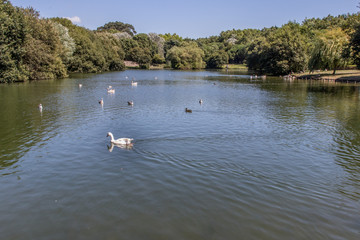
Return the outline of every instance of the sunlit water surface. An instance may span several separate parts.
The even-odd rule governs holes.
[[[0,239],[245,239],[360,239],[360,114],[358,85],[318,82],[288,81],[279,78],[255,79],[239,73],[211,72],[147,71],[129,71],[90,75],[79,75],[69,79],[50,81],[39,81],[22,84],[0,85]],[[134,137],[134,147],[122,148],[112,145],[106,135],[110,130],[117,137]],[[116,90],[115,94],[108,94],[106,88],[110,85]],[[44,106],[41,113],[37,107],[40,102]],[[138,82],[138,86],[130,86],[133,79]],[[102,97],[105,103],[102,107],[98,102]],[[192,113],[185,113],[185,107],[190,108]],[[131,100],[135,102],[132,107],[126,103]]]

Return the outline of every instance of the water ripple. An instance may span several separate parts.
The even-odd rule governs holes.
[[[30,235],[34,238],[97,238],[152,239],[235,239],[241,237],[245,239],[306,239],[355,239],[359,235],[360,223],[357,211],[360,207],[359,157],[360,149],[360,111],[356,91],[348,91],[347,87],[325,86],[318,87],[306,82],[285,82],[277,78],[250,82],[248,75],[231,76],[221,72],[138,71],[130,70],[55,81],[41,81],[29,84],[0,86],[0,99],[3,103],[0,131],[0,176],[2,197],[0,227],[4,238],[11,239]],[[135,138],[133,147],[108,149],[110,143],[105,134],[110,131],[117,137]],[[110,84],[116,90],[115,94],[107,94],[106,89]],[[133,88],[130,83],[133,77],[139,84]],[[37,109],[39,102],[43,104],[43,112]],[[135,101],[133,106],[126,105],[129,100]],[[185,113],[185,107],[192,109],[192,113]],[[97,103],[103,97],[104,105]],[[55,225],[63,226],[59,232]],[[50,221],[42,216],[52,216]],[[198,104],[201,97],[203,104]]]

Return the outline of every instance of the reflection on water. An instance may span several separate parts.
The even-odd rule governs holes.
[[[71,79],[52,81],[40,81],[22,84],[0,85],[0,190],[3,194],[0,198],[0,230],[3,239],[25,239],[30,235],[35,239],[72,239],[76,238],[99,239],[235,239],[247,239],[357,239],[360,234],[360,219],[357,212],[360,207],[360,125],[359,86],[327,82],[294,80],[290,81],[272,77],[254,79],[247,73],[208,71],[142,71],[133,70],[95,75],[76,75]],[[135,139],[135,146],[109,144],[105,132],[115,132]],[[106,88],[116,89],[116,94],[108,94]],[[184,112],[185,108],[191,109],[192,113]],[[136,88],[131,82],[136,81]],[[41,102],[43,109],[38,109]]]
[[[110,153],[111,152],[112,152],[115,146],[116,147],[121,149],[125,149],[130,150],[133,148],[133,143],[129,144],[115,144],[111,143],[110,146],[108,144],[107,147]]]

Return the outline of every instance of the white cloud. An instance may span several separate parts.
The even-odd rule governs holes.
[[[72,16],[74,17],[65,17],[68,19],[74,24],[77,23],[81,23],[81,21],[80,17],[76,16]]]

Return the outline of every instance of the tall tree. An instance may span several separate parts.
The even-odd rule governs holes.
[[[92,31],[72,24],[70,20],[62,18],[51,19],[59,23],[68,29],[70,37],[75,41],[75,50],[67,67],[70,72],[100,72],[112,70],[123,70],[125,67],[123,62],[124,54],[122,43],[122,39],[118,39],[115,35],[107,32],[102,32]]]
[[[23,46],[25,42],[26,36],[26,32],[24,14],[19,10],[21,9],[13,7],[9,1],[5,0],[1,0],[0,3],[0,82],[4,83],[5,82],[24,81],[28,79],[28,75],[26,70],[22,64],[22,60],[24,53]]]
[[[286,74],[290,72],[297,72],[306,68],[308,58],[307,53],[308,45],[306,37],[302,33],[302,29],[300,25],[294,22],[290,22],[280,28],[275,27],[263,30],[263,36],[259,37],[250,44],[248,50],[247,62],[249,69],[261,72],[269,73],[277,75],[280,74]]]
[[[351,37],[350,45],[352,49],[352,55],[354,62],[357,66],[358,69],[360,69],[360,25],[358,25],[355,31]]]
[[[325,30],[319,32],[309,63],[309,69],[312,70],[319,68],[325,68],[332,69],[334,75],[337,69],[344,67],[348,64],[348,60],[345,56],[345,51],[349,42],[349,38],[347,34],[340,28],[334,28]]]
[[[25,66],[29,73],[29,80],[42,79],[51,79],[64,77],[68,74],[66,68],[62,61],[61,56],[63,49],[58,32],[51,21],[47,19],[40,19],[37,11],[32,8],[23,9],[27,26],[29,30],[26,39],[24,46],[25,53],[23,60]]]

